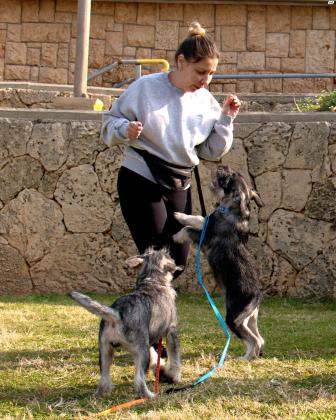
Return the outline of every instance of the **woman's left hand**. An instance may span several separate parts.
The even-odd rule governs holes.
[[[223,113],[233,118],[235,118],[239,111],[241,104],[241,103],[237,96],[233,95],[229,95],[225,100],[223,103],[223,105],[222,109]]]

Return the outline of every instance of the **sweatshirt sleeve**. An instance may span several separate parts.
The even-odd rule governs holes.
[[[198,156],[203,159],[211,161],[216,161],[220,160],[222,156],[228,152],[232,145],[233,141],[233,118],[224,114],[221,112],[219,120],[215,122],[214,126],[208,138],[202,143],[198,146],[197,151]]]
[[[114,139],[122,142],[129,143],[130,141],[127,137],[127,129],[129,122],[137,120],[136,111],[136,105],[138,102],[138,91],[139,91],[136,81],[113,103],[111,110],[103,113],[102,118],[102,124],[100,137],[107,146],[111,146]]]

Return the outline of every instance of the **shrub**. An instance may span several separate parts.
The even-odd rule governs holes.
[[[326,111],[336,112],[336,89],[330,92],[322,91],[320,95],[316,96],[316,98],[306,98],[296,101],[295,102],[295,110],[300,112],[319,111],[321,112]]]

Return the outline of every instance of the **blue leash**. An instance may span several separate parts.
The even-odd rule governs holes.
[[[202,278],[201,267],[201,250],[205,235],[209,220],[209,216],[205,216],[204,223],[202,229],[196,260],[196,271],[198,283],[202,287],[213,310],[224,332],[227,337],[227,341],[224,348],[221,356],[217,365],[208,372],[200,377],[197,381],[190,385],[184,386],[186,387],[168,389],[166,392],[169,393],[178,392],[195,386],[203,382],[213,376],[216,370],[222,367],[226,357],[228,350],[230,342],[231,336],[227,326],[214,302],[209,293],[203,282]],[[227,213],[230,211],[224,207],[219,207],[216,209],[223,213]]]

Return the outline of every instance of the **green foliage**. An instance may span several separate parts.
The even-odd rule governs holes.
[[[266,340],[265,357],[249,363],[239,359],[244,350],[241,341],[232,336],[228,357],[222,369],[206,382],[188,391],[168,395],[164,392],[171,385],[160,383],[159,398],[103,418],[142,420],[241,419],[335,419],[336,407],[336,325],[335,320],[336,300],[303,300],[272,297],[263,300],[260,311],[260,331]],[[100,398],[94,396],[99,377],[97,339],[99,319],[94,316],[65,296],[48,296],[16,297],[0,298],[0,419],[79,419],[89,413],[96,413],[135,398],[133,383],[134,368],[132,357],[120,348],[111,369],[112,380],[116,385],[110,397]],[[218,363],[226,338],[209,304],[203,295],[191,294],[187,295],[179,294],[177,301],[179,319],[183,369],[182,374],[183,385],[191,383]],[[94,295],[99,301],[109,304],[114,300],[111,296]],[[222,298],[216,295],[215,302],[221,313],[224,306]],[[149,388],[154,389],[154,377],[151,371],[148,375]]]
[[[295,102],[295,110],[301,112],[306,112],[315,111],[324,112],[328,111],[335,112],[336,110],[336,90],[330,92],[322,91],[320,95],[316,96],[316,98],[306,98],[296,101]]]

